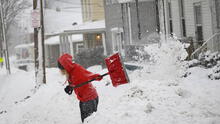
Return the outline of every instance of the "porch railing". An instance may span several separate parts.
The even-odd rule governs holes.
[[[218,35],[220,35],[220,33],[216,33],[214,34],[203,43],[202,46],[201,46],[194,51],[191,55],[190,58],[193,59],[195,58],[195,56],[202,52],[206,47],[207,49],[207,43],[208,43],[214,38]]]

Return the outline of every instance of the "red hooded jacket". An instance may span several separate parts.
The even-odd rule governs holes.
[[[101,75],[97,74],[94,74],[88,71],[78,64],[72,62],[72,56],[68,54],[63,54],[58,60],[58,61],[64,68],[68,73],[69,75],[68,83],[69,81],[70,86],[74,86],[82,83],[92,79]],[[92,83],[88,83],[90,84],[87,84],[78,88],[75,88],[74,91],[77,96],[78,99],[82,102],[84,102],[95,99],[98,95],[96,90],[93,86]]]

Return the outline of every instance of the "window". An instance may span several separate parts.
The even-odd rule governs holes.
[[[195,15],[195,21],[197,25],[202,25],[202,18],[201,15],[202,17],[201,10],[201,5],[197,4],[194,5]]]
[[[89,15],[88,17],[89,13],[88,3],[89,5],[88,0],[85,0],[84,7],[85,5],[85,13],[86,17],[85,15],[86,18],[84,19],[88,20]]]
[[[92,6],[91,8],[92,5],[91,0],[88,0],[88,6],[87,4],[88,10],[88,20],[92,20],[91,18],[92,10]]]
[[[169,27],[169,31],[172,36],[173,34],[173,28],[172,15],[171,6],[171,2],[168,2],[168,13]]]
[[[215,0],[216,16],[217,28],[220,28],[220,0]]]
[[[77,53],[81,52],[84,48],[84,44],[82,43],[77,43],[76,46],[76,53]]]
[[[186,30],[185,19],[184,6],[184,0],[179,0],[180,16],[181,26],[182,32],[182,36],[185,37],[186,37]]]
[[[201,3],[194,3],[194,9],[195,23],[195,28],[196,28],[195,32],[197,41],[202,41],[203,39],[203,33],[202,20],[202,16]]]
[[[82,8],[82,11],[83,19],[85,19],[85,15],[86,13],[85,12],[85,8],[84,3],[85,5],[85,0],[82,0],[81,4]]]
[[[112,0],[106,0],[106,5],[111,5],[112,4]]]
[[[119,3],[118,0],[106,0],[106,5],[116,4]]]
[[[118,0],[111,0],[112,2],[112,4],[117,4],[118,2]]]
[[[91,20],[91,10],[92,12],[91,4],[91,0],[83,0],[82,2],[83,10],[83,14],[84,20]]]

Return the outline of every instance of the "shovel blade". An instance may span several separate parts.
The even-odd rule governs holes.
[[[124,64],[121,58],[121,55],[119,53],[115,53],[117,54],[114,54],[111,56],[105,59],[105,62],[110,76],[113,86],[116,87],[119,85],[125,84],[129,83],[129,78],[127,74],[126,70],[124,66]]]

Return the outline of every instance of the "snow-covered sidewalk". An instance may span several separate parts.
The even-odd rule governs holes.
[[[100,97],[98,112],[88,119],[89,123],[94,124],[101,124],[105,123],[110,124],[131,124],[135,123],[142,124],[146,123],[155,124],[169,124],[173,123],[178,124],[216,124],[220,123],[220,85],[219,81],[212,81],[207,78],[208,70],[196,67],[189,70],[192,74],[185,78],[175,81],[150,79],[151,74],[146,72],[143,76],[143,70],[139,70],[134,72],[129,72],[129,76],[131,77],[131,82],[132,83],[115,88],[110,85],[107,85],[110,79],[106,78],[100,82],[94,82],[98,90]],[[34,86],[33,82],[34,82],[33,74],[21,71],[18,72],[6,77],[1,74],[1,79],[2,83],[0,93],[1,105],[0,103],[1,111],[7,110],[7,113],[0,114],[0,122],[3,124],[40,124],[38,123],[47,124],[62,124],[81,123],[78,102],[74,96],[67,96],[63,90],[64,86],[62,85],[64,80],[62,76],[60,76],[57,69],[47,69],[48,79],[48,84],[44,85],[38,90],[36,94],[31,94],[31,90]],[[89,69],[94,72],[104,72],[107,70],[101,70],[99,65]],[[31,96],[28,100],[18,102],[22,99],[29,95]],[[18,101],[16,105],[14,101]]]

